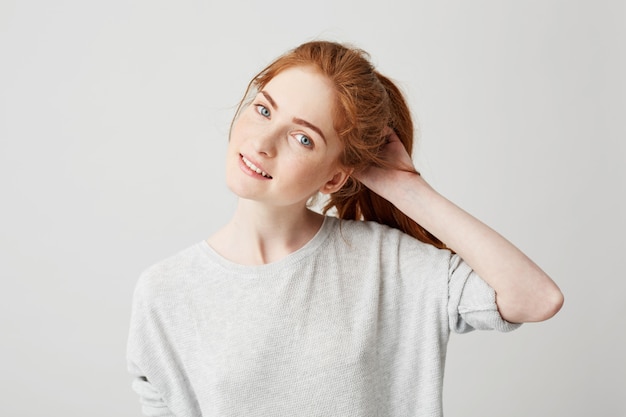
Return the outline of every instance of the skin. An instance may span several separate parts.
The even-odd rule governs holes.
[[[227,153],[227,185],[240,198],[232,220],[208,240],[213,249],[227,259],[243,265],[257,265],[273,262],[286,256],[306,244],[320,228],[324,217],[307,209],[306,204],[310,197],[320,192],[331,193],[342,187],[352,170],[341,166],[338,161],[342,150],[342,145],[334,129],[333,112],[335,101],[335,94],[331,82],[311,68],[299,67],[285,70],[272,79],[245,109],[234,123]],[[245,165],[242,156],[272,177],[264,177],[254,172]]]
[[[496,302],[501,316],[506,320],[514,323],[543,321],[550,318],[559,311],[563,303],[563,294],[549,276],[515,246],[495,231],[454,204],[438,193],[416,172],[412,161],[399,139],[392,131],[388,129],[386,133],[389,139],[382,151],[385,159],[394,163],[394,168],[385,170],[372,167],[356,174],[355,177],[361,181],[369,188],[392,203],[406,215],[417,222],[457,252],[496,292]]]
[[[390,129],[383,134],[389,139],[382,151],[384,156],[391,164],[391,168],[382,169],[372,167],[356,173],[338,163],[342,145],[333,128],[332,110],[336,99],[330,82],[312,69],[299,67],[282,71],[263,89],[271,99],[262,93],[246,108],[233,127],[227,158],[227,184],[241,198],[231,221],[207,241],[224,258],[245,265],[257,265],[276,261],[298,249],[308,242],[321,227],[322,217],[306,208],[306,202],[315,192],[331,193],[339,189],[350,175],[393,204],[405,214],[420,224],[458,253],[496,291],[496,302],[503,318],[511,322],[529,322],[546,320],[558,312],[563,302],[563,295],[551,278],[516,247],[496,232],[439,194],[417,174],[411,158],[397,137]],[[253,172],[242,163],[241,154],[273,178],[265,178]],[[313,147],[305,146],[302,134],[312,140]],[[318,127],[314,130],[296,120],[304,120]]]

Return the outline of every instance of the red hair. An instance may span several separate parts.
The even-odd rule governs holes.
[[[414,139],[414,128],[410,112],[402,93],[392,81],[376,71],[369,60],[369,56],[365,51],[337,43],[325,41],[315,41],[303,44],[281,56],[256,75],[249,84],[237,113],[252,92],[260,91],[271,79],[285,69],[298,66],[314,67],[331,81],[335,88],[337,99],[334,118],[336,131],[343,145],[343,152],[339,159],[342,164],[357,171],[371,165],[384,167],[388,165],[380,156],[380,150],[386,142],[383,131],[390,126],[411,155]],[[398,229],[422,241],[444,249],[443,243],[387,201],[370,190],[351,176],[341,189],[331,194],[323,209],[324,213],[334,208],[339,218],[375,221]]]

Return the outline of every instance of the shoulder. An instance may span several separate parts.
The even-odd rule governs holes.
[[[427,254],[435,254],[443,252],[432,245],[423,242],[395,228],[372,221],[347,220],[332,218],[336,238],[345,241],[348,245],[355,244],[366,247],[379,246],[384,247],[388,250],[409,251],[413,252],[417,251]],[[444,250],[443,253],[450,253]]]
[[[437,274],[444,273],[450,268],[451,256],[450,251],[441,249],[421,241],[397,229],[371,221],[359,221],[334,219],[332,244],[326,248],[326,256],[335,255],[341,258],[337,262],[345,262],[349,259],[355,258],[362,262],[367,262],[382,266],[391,271],[403,271],[407,273],[420,273]]]
[[[143,271],[140,275],[135,288],[135,297],[147,299],[156,299],[164,297],[171,297],[175,292],[174,290],[185,286],[202,269],[200,265],[207,261],[200,248],[201,242],[187,248],[152,265]]]
[[[403,234],[401,231],[379,223],[372,221],[351,220],[341,219],[334,217],[330,217],[326,220],[329,221],[336,232],[343,235],[343,237],[350,238],[391,239],[400,239]]]
[[[453,257],[450,251],[425,243],[397,229],[371,221],[336,220],[335,230],[333,234],[333,245],[326,249],[325,259],[335,257],[338,264],[350,266],[361,280],[365,276],[372,276],[385,282],[388,289],[395,294],[392,288],[409,290],[410,294],[436,294],[441,297],[446,297],[449,272]]]

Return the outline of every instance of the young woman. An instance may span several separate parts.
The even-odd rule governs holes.
[[[129,368],[147,416],[439,416],[442,412],[441,395],[446,346],[451,331],[464,332],[474,329],[513,330],[519,323],[546,320],[558,311],[564,299],[556,284],[515,246],[433,190],[416,170],[411,159],[413,127],[406,103],[396,86],[372,67],[365,52],[328,41],[305,43],[279,58],[253,78],[232,124],[227,155],[227,185],[240,198],[233,219],[211,237],[148,269],[139,280],[135,293],[128,349]],[[327,195],[324,213],[332,209],[337,217],[319,214],[307,208],[312,196]]]

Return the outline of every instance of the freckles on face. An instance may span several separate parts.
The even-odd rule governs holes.
[[[333,117],[336,97],[332,82],[311,67],[295,67],[283,70],[262,87],[254,99],[243,110],[233,125],[229,146],[229,154],[240,166],[231,163],[229,170],[229,183],[248,182],[256,176],[241,177],[240,161],[243,157],[249,169],[251,165],[267,174],[263,183],[251,182],[251,186],[261,186],[275,194],[276,199],[280,195],[288,200],[306,200],[335,175],[339,167],[339,157],[342,151],[342,146],[334,127]]]

